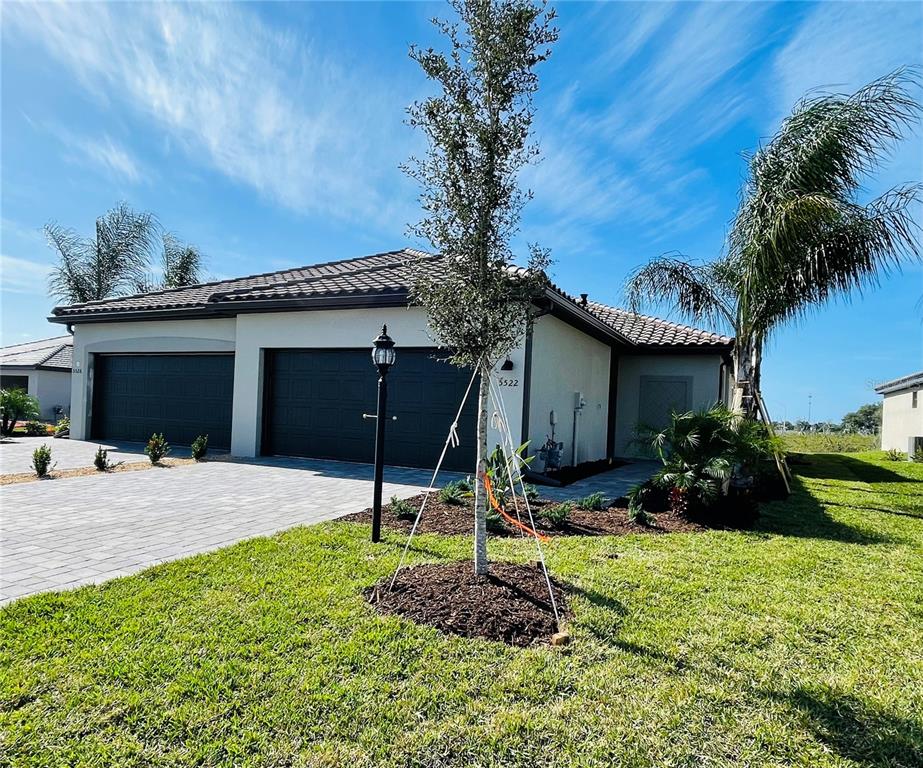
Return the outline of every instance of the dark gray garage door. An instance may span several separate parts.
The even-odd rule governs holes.
[[[93,405],[91,421],[93,437],[97,439],[147,441],[154,432],[162,432],[169,443],[188,446],[199,434],[208,434],[210,447],[228,449],[230,445],[234,357],[228,354],[169,355],[97,355],[94,362]]]
[[[375,413],[377,375],[368,350],[267,350],[265,362],[263,454],[301,456],[363,462],[373,461],[375,420],[362,420],[362,413]],[[402,466],[434,467],[471,375],[448,363],[433,359],[434,350],[399,349],[396,364],[388,375],[388,415],[398,417],[386,425],[385,463]],[[444,466],[448,469],[472,470],[475,456],[476,391],[474,387],[459,427],[460,447],[449,450]]]

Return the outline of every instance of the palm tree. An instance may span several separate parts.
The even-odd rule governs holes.
[[[74,230],[64,228],[53,222],[45,226],[45,233],[51,247],[58,252],[59,262],[52,272],[49,282],[50,293],[68,303],[79,303],[107,298],[133,290],[144,279],[155,234],[155,223],[152,214],[135,212],[124,203],[120,203],[96,221],[96,234],[94,239],[81,238]]]
[[[174,235],[170,233],[163,233],[160,268],[161,276],[159,280],[152,274],[145,275],[144,279],[138,282],[134,289],[138,292],[146,292],[188,286],[202,282],[202,269],[203,255],[196,247],[182,242]]]
[[[788,321],[802,318],[828,300],[875,284],[879,276],[911,260],[920,260],[919,228],[910,211],[923,197],[923,184],[900,186],[865,205],[857,201],[862,179],[875,170],[910,126],[918,121],[922,109],[910,92],[920,84],[919,70],[903,68],[869,84],[851,95],[835,94],[808,96],[801,100],[773,138],[751,157],[748,177],[723,255],[711,262],[698,263],[676,255],[659,257],[629,275],[625,288],[629,304],[635,312],[645,303],[665,303],[692,321],[723,325],[734,331],[735,407],[755,416],[763,348],[770,334]]]

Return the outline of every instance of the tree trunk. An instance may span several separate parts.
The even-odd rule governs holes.
[[[754,417],[756,410],[756,403],[753,395],[758,385],[760,356],[758,346],[755,342],[742,342],[738,341],[733,350],[734,374],[734,390],[732,400],[732,410],[738,411],[747,417]]]
[[[475,484],[475,497],[474,556],[475,572],[480,575],[486,575],[488,566],[487,551],[486,507],[486,494],[482,485],[486,462],[487,452],[488,401],[489,395],[489,367],[485,364],[481,364],[478,404],[477,439],[477,464]]]

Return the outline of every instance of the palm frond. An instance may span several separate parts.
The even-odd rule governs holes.
[[[627,302],[632,312],[637,312],[646,304],[667,303],[691,322],[699,322],[722,326],[734,324],[734,312],[725,287],[729,282],[725,271],[718,272],[712,265],[694,263],[673,256],[662,256],[637,269],[629,275],[624,287]]]
[[[75,231],[51,222],[45,226],[44,230],[49,246],[58,254],[58,262],[53,268],[49,277],[49,291],[51,295],[69,304],[86,302],[93,299],[91,288],[87,283],[85,266],[91,249],[90,244],[80,238]]]
[[[201,282],[201,275],[203,256],[195,247],[183,243],[174,236],[168,233],[163,235],[163,285],[166,289],[193,285]]]

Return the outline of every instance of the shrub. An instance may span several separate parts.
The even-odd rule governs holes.
[[[148,442],[145,448],[145,452],[149,457],[152,464],[156,464],[170,452],[170,447],[162,434],[154,433]]]
[[[392,496],[390,503],[390,507],[393,514],[399,519],[412,521],[416,519],[417,511],[409,502],[396,496]]]
[[[667,502],[664,491],[649,481],[634,486],[627,492],[628,506],[628,519],[641,525],[650,526],[654,521],[651,511],[663,511],[666,507]]]
[[[906,454],[900,450],[891,448],[885,454],[885,458],[890,461],[904,461],[906,458]]]
[[[525,484],[523,486],[526,499],[531,502],[537,501],[539,497],[539,492],[536,486],[531,484]]]
[[[439,491],[438,496],[439,501],[447,504],[460,505],[464,504],[466,498],[469,498],[472,494],[470,486],[466,481],[460,480],[448,483]]]
[[[503,519],[497,511],[491,507],[486,511],[486,527],[488,531],[496,533],[504,532],[506,530]]]
[[[661,431],[646,430],[651,445],[664,465],[652,479],[654,484],[669,492],[670,507],[675,514],[694,515],[705,510],[723,496],[732,477],[751,485],[762,463],[782,450],[780,441],[771,435],[763,423],[744,418],[719,404],[707,410],[672,415],[668,426]]]
[[[108,458],[108,451],[100,446],[99,445],[94,458],[94,466],[99,471],[107,471],[121,465],[123,462],[112,463]]]
[[[44,422],[36,420],[29,420],[24,425],[24,431],[27,436],[43,436],[47,434],[47,426]]]
[[[69,435],[70,423],[69,417],[65,416],[59,420],[55,426],[54,435],[56,437],[61,437]]]
[[[44,444],[33,451],[32,458],[32,467],[38,477],[45,477],[52,468],[51,464],[52,452],[48,445]]]
[[[0,390],[0,435],[7,436],[12,434],[18,421],[24,419],[37,419],[40,413],[38,400],[21,388]]]
[[[196,462],[201,461],[206,456],[208,448],[208,435],[199,435],[193,442],[191,446],[191,453],[192,457]]]
[[[596,511],[603,509],[604,505],[604,497],[602,492],[597,491],[585,497],[575,500],[574,503],[577,507],[585,510]]]
[[[569,516],[573,510],[573,502],[566,501],[559,504],[548,505],[542,509],[540,514],[552,527],[559,528],[563,527],[566,523]]]
[[[915,451],[913,455],[912,460],[917,463],[923,463],[923,447],[918,447]]]

